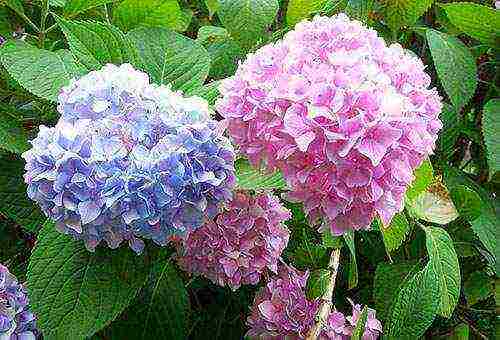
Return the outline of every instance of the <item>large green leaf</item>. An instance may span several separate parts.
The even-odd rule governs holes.
[[[461,2],[459,3],[443,4],[442,6],[445,10],[447,16],[453,25],[460,29],[463,32],[485,44],[498,48],[500,33],[500,11],[493,9],[493,8],[470,2]]]
[[[467,175],[452,167],[444,167],[444,179],[447,187],[452,190],[461,185],[465,185],[477,193],[481,199],[481,208],[479,216],[468,222],[472,225],[472,229],[486,249],[491,254],[493,261],[492,266],[496,260],[496,247],[497,239],[495,234],[495,230],[499,230],[498,219],[495,212],[495,208],[492,203],[493,197],[485,190],[467,177]]]
[[[277,14],[279,7],[278,0],[219,0],[219,4],[218,15],[225,28],[229,31],[232,37],[241,44],[244,48],[249,49],[257,42],[262,35],[265,29],[272,24]]]
[[[238,60],[244,57],[244,53],[241,48],[230,36],[228,31],[222,27],[210,26],[203,26],[199,28],[197,40],[200,43],[206,48],[211,57],[210,76],[212,78],[218,79],[230,76],[236,71],[238,64]]]
[[[53,223],[47,223],[40,232],[28,266],[27,285],[30,297],[30,304],[37,317],[37,324],[47,339],[82,339],[90,336],[114,320],[130,303],[146,280],[148,271],[145,262],[146,256],[136,256],[131,249],[123,248],[117,250],[99,249],[94,253],[89,252],[84,246],[82,241],[73,240],[70,236],[59,233]]]
[[[393,264],[381,263],[378,265],[375,273],[373,289],[373,296],[377,313],[377,316],[380,320],[385,321],[390,312],[393,301],[398,292],[398,290],[408,275],[417,267],[415,263],[411,263],[401,263]]]
[[[486,103],[483,109],[482,124],[482,128],[484,140],[486,147],[490,178],[494,176],[500,169],[500,143],[498,139],[500,135],[500,99],[492,99]]]
[[[57,16],[56,20],[67,39],[71,51],[77,60],[89,69],[95,70],[108,63],[119,64],[126,63],[137,64],[137,52],[133,47],[131,43],[120,30],[113,26],[103,23],[87,21],[69,21]]]
[[[481,213],[482,206],[482,201],[480,196],[473,190],[465,185],[460,185],[456,187],[453,187],[450,192],[450,196],[457,210],[461,216],[468,220],[473,220],[477,218]]]
[[[411,184],[408,188],[405,194],[405,200],[409,203],[413,202],[421,193],[423,193],[432,182],[434,178],[433,175],[433,170],[432,165],[428,159],[425,159],[422,163],[414,172],[415,178]]]
[[[183,282],[172,263],[164,256],[155,262],[144,288],[130,306],[123,314],[121,318],[115,322],[106,332],[110,339],[177,339],[182,340],[188,338],[189,304],[189,298]]]
[[[385,335],[390,339],[416,339],[420,338],[432,323],[438,310],[439,300],[439,289],[436,274],[428,264],[424,269],[418,272],[404,282],[393,303],[391,314],[386,325]]]
[[[390,225],[386,228],[382,226],[380,229],[382,233],[384,244],[388,252],[391,252],[399,248],[399,247],[404,241],[410,229],[410,226],[404,214],[402,213],[397,213],[392,219]]]
[[[429,28],[426,32],[427,40],[438,76],[451,102],[458,111],[471,99],[475,92],[477,86],[476,71],[476,63],[470,51],[461,41],[454,37],[437,31]]]
[[[384,18],[389,27],[394,31],[398,30],[402,27],[413,25],[430,7],[435,0],[383,0],[383,12]]]
[[[271,174],[260,171],[252,167],[247,160],[243,159],[238,159],[235,164],[237,183],[238,188],[248,190],[277,189],[286,189],[287,185],[280,172],[276,172]]]
[[[220,94],[218,90],[219,84],[220,86],[220,81],[214,81],[212,82],[211,82],[196,88],[194,88],[185,93],[187,94],[185,95],[192,96],[198,96],[205,99],[210,105],[214,105],[216,100]]]
[[[70,17],[86,11],[90,9],[110,3],[115,0],[68,0],[64,5],[64,12],[65,16],[69,16]]]
[[[4,154],[0,159],[1,168],[0,169],[0,214],[1,214],[11,219],[24,228],[30,231],[36,231],[44,222],[46,218],[34,202],[27,197],[26,190],[26,185],[23,180],[24,166],[23,161],[13,155]]]
[[[369,14],[373,9],[376,0],[348,0],[345,9],[345,13],[352,19],[358,20],[368,24],[369,18]]]
[[[207,51],[200,44],[193,40],[168,29],[156,27],[157,28],[140,28],[133,30],[126,35],[138,50],[144,69],[155,83],[162,84],[171,84],[173,88],[188,91],[201,86],[205,80],[208,74],[210,66],[210,58]]]
[[[439,302],[438,313],[445,317],[450,317],[458,301],[460,290],[460,269],[456,252],[455,251],[452,239],[444,229],[437,227],[423,227],[426,234],[426,246],[429,257],[429,265],[436,274],[437,283],[439,292]]]
[[[321,297],[325,292],[328,285],[330,281],[331,274],[330,270],[324,269],[319,269],[312,272],[308,279],[307,284],[306,292],[309,299],[315,299]]]
[[[113,11],[113,23],[123,30],[126,31],[142,26],[159,27],[164,27],[179,31],[186,30],[190,22],[190,16],[183,12],[177,0],[124,0],[117,5]]]
[[[489,276],[483,271],[477,271],[470,274],[468,278],[464,283],[463,291],[467,301],[467,304],[470,306],[491,296],[492,296],[495,290],[494,285],[494,278]]]
[[[306,19],[314,12],[318,11],[322,9],[327,0],[289,0],[286,12],[286,21],[287,25],[292,26],[301,20]]]
[[[358,284],[358,272],[356,256],[355,241],[355,233],[351,230],[343,235],[345,242],[350,252],[350,260],[348,270],[348,288],[350,289],[355,288]]]
[[[2,64],[13,78],[23,87],[35,95],[52,101],[56,101],[58,93],[62,87],[68,84],[71,79],[84,73],[84,69],[76,64],[70,53],[66,50],[60,50],[55,52],[39,49],[22,42],[8,42],[1,47],[0,52],[0,59]]]
[[[440,119],[443,124],[443,128],[439,133],[437,144],[439,150],[439,154],[444,160],[450,159],[453,155],[456,148],[455,145],[458,139],[462,125],[462,118],[460,114],[452,105],[445,103],[443,106],[440,116]]]
[[[4,111],[4,107],[0,105],[0,116],[3,118],[0,118],[0,148],[1,148],[14,153],[21,153],[25,151],[30,147],[28,143],[27,136],[22,126],[21,122],[14,117],[12,112]]]

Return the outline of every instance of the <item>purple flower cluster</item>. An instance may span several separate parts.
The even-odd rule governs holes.
[[[39,333],[36,327],[36,317],[29,309],[29,303],[27,293],[23,285],[19,284],[16,278],[8,271],[7,267],[0,264],[0,339],[5,340],[32,340],[36,339]]]
[[[232,201],[226,205],[220,213],[213,221],[209,221],[199,228],[188,233],[183,243],[179,263],[186,271],[203,275],[215,283],[222,286],[227,285],[235,290],[243,284],[256,284],[267,269],[276,274],[279,259],[288,242],[289,232],[283,222],[290,218],[290,212],[280,204],[278,199],[267,193],[258,194],[254,197],[247,193],[235,192]]]
[[[421,60],[395,43],[389,47],[374,31],[342,14],[331,17],[318,17],[297,24],[294,31],[287,33],[283,40],[263,47],[250,56],[239,67],[235,75],[223,81],[220,90],[223,96],[217,103],[217,110],[228,120],[228,129],[234,142],[256,167],[262,164],[269,169],[277,168],[282,171],[291,189],[289,199],[303,203],[311,224],[323,220],[322,228],[330,228],[333,234],[338,235],[350,229],[367,229],[374,217],[379,216],[384,224],[389,224],[394,214],[402,209],[404,194],[413,177],[412,173],[433,150],[438,132],[442,126],[438,116],[443,105],[436,89],[428,89],[431,81]]]
[[[304,339],[314,324],[320,305],[320,299],[309,301],[304,293],[309,273],[303,273],[288,265],[281,265],[277,276],[271,278],[266,285],[256,295],[247,323],[250,329],[246,335],[253,337],[275,339]],[[359,319],[362,310],[361,306],[350,301],[352,305],[352,315],[345,317],[343,313],[334,310],[329,315],[326,323],[321,330],[319,338],[326,340],[344,340],[349,339]],[[374,310],[369,309],[363,337],[364,340],[376,340],[382,331],[382,325],[376,318]]]
[[[159,245],[166,245],[169,235],[197,228],[207,219],[216,214],[221,203],[231,199],[231,189],[235,183],[234,166],[234,152],[228,140],[223,136],[224,126],[211,119],[207,102],[197,97],[186,98],[168,87],[150,84],[148,76],[127,64],[117,66],[108,64],[98,71],[93,71],[62,89],[58,103],[61,118],[54,128],[41,126],[38,136],[31,142],[33,147],[22,155],[26,159],[25,174],[29,197],[38,203],[46,215],[55,221],[58,229],[62,232],[83,240],[88,249],[92,250],[103,240],[113,249],[126,240],[134,251],[140,253],[145,245],[142,239],[151,239]]]

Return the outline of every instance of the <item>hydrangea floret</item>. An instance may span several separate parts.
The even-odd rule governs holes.
[[[41,126],[37,137],[31,142],[33,147],[22,155],[26,162],[24,179],[28,186],[28,196],[39,204],[45,214],[53,220],[60,231],[83,240],[88,249],[92,250],[103,240],[113,249],[126,240],[133,250],[140,253],[144,246],[143,239],[150,239],[160,245],[165,245],[170,235],[198,228],[208,218],[215,216],[221,203],[231,199],[231,190],[235,182],[234,167],[234,152],[227,138],[223,136],[224,126],[210,118],[211,112],[206,101],[197,97],[185,97],[179,92],[174,92],[167,86],[151,84],[147,75],[126,64],[119,66],[108,64],[99,70],[91,72],[63,88],[58,99],[58,108],[61,118],[53,128]]]
[[[271,194],[263,193],[252,195],[246,192],[235,192],[232,201],[225,205],[215,219],[209,221],[199,228],[187,234],[178,260],[182,268],[189,272],[203,275],[213,282],[222,286],[227,285],[234,290],[238,289],[242,284],[257,284],[268,269],[272,274],[277,272],[278,263],[282,253],[287,245],[289,237],[289,231],[283,222],[291,217],[290,212],[282,206],[279,200]]]
[[[279,339],[305,339],[314,324],[320,305],[320,299],[308,300],[305,293],[308,276],[308,272],[301,272],[291,266],[284,264],[279,267],[279,271],[277,275],[269,279],[266,285],[259,290],[254,300],[250,315],[247,320],[247,324],[250,328],[247,335],[254,338]],[[362,306],[349,300],[352,306],[352,315],[346,317],[343,313],[335,310],[331,311],[319,335],[320,340],[345,340],[349,339],[360,317]],[[376,340],[382,331],[382,325],[376,318],[375,310],[367,308],[367,320],[362,340]]]
[[[358,21],[350,20],[344,13],[330,17],[317,16],[311,21],[302,21],[280,41],[266,45],[252,54],[240,65],[234,76],[223,81],[220,87],[222,97],[215,106],[228,122],[228,129],[234,142],[255,166],[263,166],[270,170],[277,168],[282,171],[291,189],[288,199],[304,203],[305,210],[311,223],[324,222],[320,225],[338,236],[351,229],[367,229],[377,215],[386,226],[395,214],[402,209],[405,191],[414,178],[412,173],[434,149],[438,131],[443,127],[438,117],[442,107],[441,99],[436,89],[430,89],[431,80],[421,60],[397,44],[387,46],[374,30],[368,28]]]
[[[30,310],[29,305],[29,301],[25,287],[17,281],[14,275],[9,272],[8,268],[0,264],[0,339],[4,340],[34,340],[38,337],[39,333],[36,326],[36,317]]]

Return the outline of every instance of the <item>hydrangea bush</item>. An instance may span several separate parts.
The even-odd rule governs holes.
[[[374,30],[348,18],[344,13],[330,18],[317,16],[311,21],[301,22],[280,41],[264,46],[249,56],[239,67],[235,75],[223,81],[220,90],[223,96],[217,103],[218,110],[227,118],[230,134],[242,153],[257,167],[262,163],[269,169],[281,169],[291,188],[288,198],[303,203],[310,222],[315,223],[323,217],[323,228],[329,228],[336,236],[350,229],[367,229],[376,215],[388,226],[394,214],[402,210],[405,190],[414,178],[412,173],[433,150],[438,132],[442,126],[438,116],[441,111],[441,99],[436,89],[429,89],[432,80],[424,71],[422,61],[397,44],[387,46]]]
[[[29,308],[29,299],[25,287],[17,281],[14,275],[9,272],[8,268],[0,263],[0,339],[11,340],[33,340],[37,339],[39,333],[36,326],[36,318]]]
[[[496,240],[498,184],[499,40],[500,14],[497,1],[281,0],[57,1],[8,1],[0,1],[0,264],[0,317],[0,340],[79,339],[275,339],[334,340],[495,338],[496,322],[495,282],[497,278]]]
[[[206,102],[198,97],[186,98],[167,87],[150,84],[148,75],[136,70],[128,63],[118,67],[110,64],[97,71],[93,71],[63,88],[58,99],[59,122],[52,129],[41,125],[39,134],[32,142],[33,147],[22,155],[26,162],[25,180],[28,186],[28,196],[39,204],[45,214],[55,221],[59,230],[85,242],[86,248],[93,250],[102,240],[114,249],[127,240],[131,248],[140,253],[145,245],[142,239],[150,239],[160,245],[165,245],[169,235],[185,232],[199,227],[206,219],[214,216],[220,203],[231,198],[231,189],[235,182],[233,149],[223,134],[223,127],[210,117],[211,112]]]

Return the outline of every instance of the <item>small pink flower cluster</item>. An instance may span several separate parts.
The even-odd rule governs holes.
[[[291,217],[290,212],[282,206],[278,199],[267,193],[259,194],[254,197],[242,192],[235,192],[233,199],[215,218],[187,235],[183,242],[179,263],[186,271],[203,275],[215,283],[222,286],[227,285],[235,291],[242,284],[254,284],[258,283],[263,273],[268,269],[276,274],[278,261],[288,242],[289,236],[289,231],[283,222]]]
[[[436,89],[428,89],[431,83],[422,61],[396,43],[388,47],[374,30],[368,28],[342,14],[331,17],[316,17],[311,21],[302,21],[280,41],[261,48],[240,65],[235,75],[223,81],[220,90],[223,96],[217,103],[217,109],[226,118],[230,135],[242,153],[246,155],[254,166],[264,165],[269,170],[277,168],[282,171],[291,189],[289,198],[303,203],[310,222],[315,223],[323,218],[324,226],[337,236],[349,229],[367,229],[374,217],[379,216],[384,224],[389,224],[395,213],[401,210],[405,191],[413,179],[412,173],[433,150],[438,132],[442,126],[438,116],[443,105]]]
[[[316,299],[312,301],[308,300],[305,294],[308,273],[303,273],[285,264],[280,267],[278,275],[270,279],[267,283],[256,295],[247,323],[250,329],[246,335],[262,339],[304,339],[313,325],[320,306],[320,300]],[[349,300],[353,307],[352,315],[345,317],[343,313],[333,310],[328,317],[326,323],[321,330],[319,338],[323,340],[342,340],[349,339],[360,317],[362,307]],[[375,310],[368,309],[367,320],[362,340],[376,340],[382,331],[382,324],[376,319]]]

